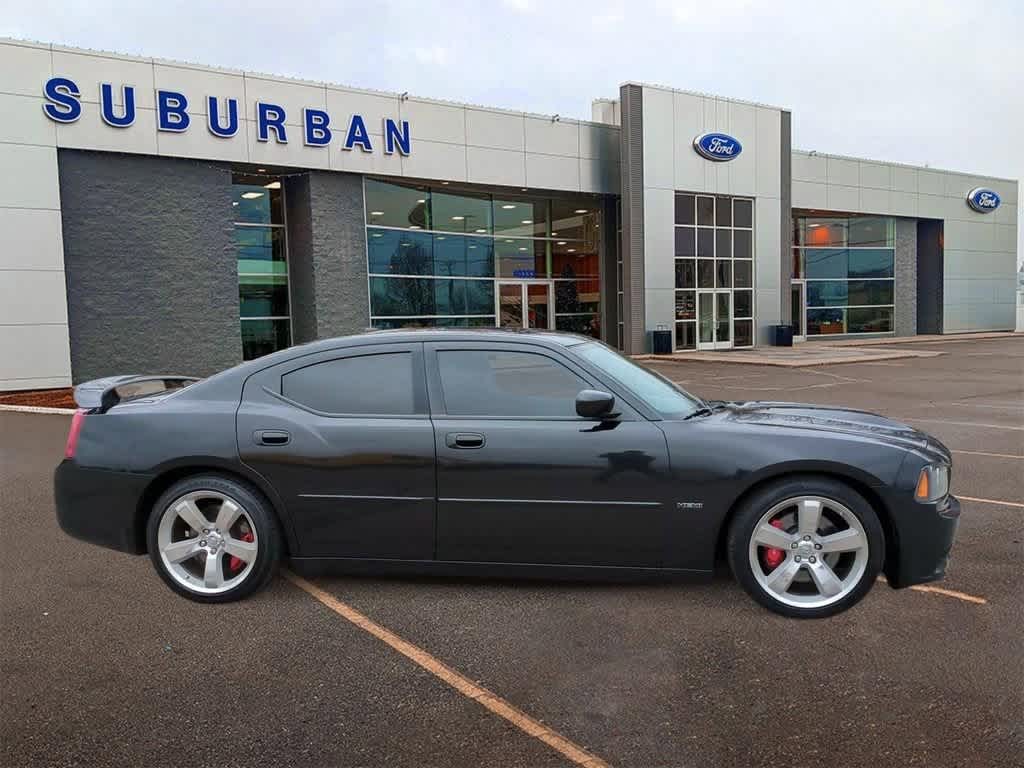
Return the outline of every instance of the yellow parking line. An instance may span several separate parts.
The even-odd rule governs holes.
[[[975,604],[986,605],[988,601],[983,598],[952,590],[924,585],[915,585],[908,588],[914,591],[932,593],[950,597]]]
[[[956,494],[956,497],[961,500],[1005,506],[1020,508],[1024,508],[1024,503],[1006,501],[998,500],[994,500],[964,496]]]
[[[957,454],[975,455],[1011,459],[1024,460],[1024,455],[1007,454],[986,452],[954,449],[950,449],[952,453]]]
[[[374,636],[459,692],[526,733],[554,749],[575,764],[587,768],[609,768],[608,764],[555,731],[539,722],[497,695],[475,683],[422,649],[373,621],[350,606],[303,578],[289,571],[283,571],[284,577],[324,605],[356,626]]]

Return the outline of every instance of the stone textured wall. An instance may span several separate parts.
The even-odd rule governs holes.
[[[74,383],[107,375],[130,373],[173,373],[207,375],[241,362],[237,265],[231,212],[230,171],[199,161],[61,149],[58,156],[72,376]]]
[[[287,179],[289,252],[294,341],[299,342],[363,332],[369,325],[366,241],[362,176],[357,174],[312,171],[307,174]]]
[[[916,219],[896,218],[895,223],[895,254],[894,273],[895,309],[894,328],[896,336],[913,336],[917,334],[917,296],[918,282],[917,271],[918,267],[917,224]]]

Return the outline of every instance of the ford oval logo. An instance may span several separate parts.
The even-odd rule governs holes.
[[[989,213],[997,209],[1001,202],[1000,196],[993,190],[979,187],[972,190],[968,193],[967,202],[971,208],[982,213]]]
[[[713,161],[727,161],[735,159],[742,151],[742,144],[735,138],[723,133],[705,133],[696,137],[693,142],[694,149],[702,156]]]

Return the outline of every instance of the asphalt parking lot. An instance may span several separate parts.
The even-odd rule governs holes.
[[[748,599],[725,575],[707,584],[599,584],[422,579],[318,578],[322,601],[282,577],[266,592],[239,605],[200,606],[174,596],[158,579],[146,558],[132,558],[71,540],[57,529],[49,474],[61,456],[69,418],[0,412],[0,766],[101,765],[136,766],[573,765],[572,755],[530,734],[537,726],[580,747],[575,764],[627,766],[991,766],[1024,763],[1024,338],[929,344],[941,357],[798,369],[697,362],[651,364],[702,397],[837,403],[876,411],[934,433],[955,452],[953,491],[963,499],[963,516],[951,572],[938,591],[874,589],[860,606],[831,620],[799,623],[770,614]],[[338,605],[358,612],[399,638],[533,719],[525,723],[501,716],[387,643],[337,611]]]

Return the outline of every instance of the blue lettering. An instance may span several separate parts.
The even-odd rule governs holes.
[[[59,77],[53,77],[44,84],[44,95],[47,100],[43,105],[44,113],[52,120],[63,123],[70,123],[80,119],[82,109],[79,99],[81,94],[75,82],[67,78]]]
[[[257,137],[260,142],[269,142],[269,129],[274,129],[276,143],[287,144],[287,138],[284,124],[285,118],[285,112],[282,107],[267,103],[257,102]]]
[[[227,109],[227,124],[222,126],[219,111],[219,100],[215,97],[207,97],[207,128],[214,135],[221,138],[230,138],[238,132],[238,107],[236,99],[230,98],[226,99]]]
[[[328,126],[330,121],[328,113],[317,109],[307,108],[303,110],[304,134],[304,143],[309,146],[326,146],[331,142],[332,132]]]
[[[157,126],[159,131],[182,132],[186,131],[190,123],[190,118],[187,112],[188,101],[183,94],[171,91],[157,90]]]
[[[366,152],[372,152],[372,144],[363,118],[359,115],[355,113],[352,117],[348,132],[343,147],[346,150],[352,150],[355,144],[359,144],[362,150]]]
[[[101,95],[101,116],[104,122],[113,127],[122,128],[132,125],[135,119],[135,103],[134,94],[135,90],[133,86],[122,86],[123,104],[122,116],[115,115],[115,108],[112,84],[102,83],[100,87]]]
[[[401,155],[406,156],[410,155],[410,148],[411,144],[410,139],[409,125],[408,121],[401,121],[401,131],[394,120],[386,119],[384,121],[385,147],[385,154],[391,154],[395,151],[396,145],[398,150]]]

